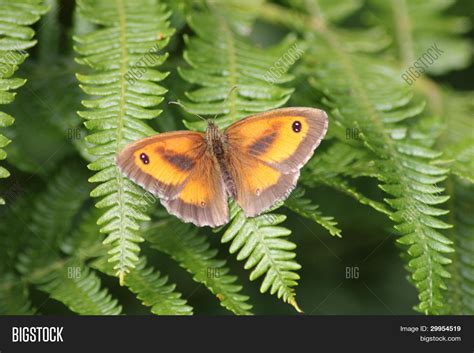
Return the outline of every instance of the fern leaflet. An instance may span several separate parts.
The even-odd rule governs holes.
[[[186,300],[181,298],[181,294],[175,291],[175,284],[167,284],[168,280],[167,276],[163,276],[151,267],[147,267],[145,258],[141,258],[137,264],[136,268],[126,277],[124,285],[128,287],[132,292],[136,294],[138,299],[141,300],[143,305],[151,308],[151,312],[158,315],[192,315],[192,308],[187,304]],[[109,275],[114,275],[113,266],[107,262],[107,259],[102,257],[92,263],[92,267],[96,268],[101,271]]]
[[[100,98],[84,100],[83,104],[88,110],[79,113],[86,121],[85,126],[92,132],[86,139],[92,146],[88,151],[97,158],[88,167],[97,172],[89,181],[101,184],[90,193],[95,197],[103,197],[95,206],[108,209],[97,222],[102,226],[101,232],[107,234],[105,244],[111,244],[110,259],[122,285],[125,276],[138,263],[139,242],[144,241],[139,232],[139,222],[147,219],[146,210],[141,209],[147,204],[143,199],[143,190],[124,177],[115,165],[115,156],[126,144],[155,133],[143,120],[156,118],[162,112],[155,108],[163,100],[162,95],[167,91],[157,83],[167,76],[155,68],[162,64],[168,55],[157,53],[166,46],[173,31],[169,26],[167,19],[170,14],[163,5],[155,1],[133,1],[129,0],[101,1],[81,0],[78,5],[85,18],[104,27],[76,37],[76,51],[80,56],[76,61],[91,68],[93,73],[78,76],[82,89],[88,94]]]
[[[295,271],[302,267],[294,261],[296,255],[293,251],[297,245],[283,238],[289,235],[291,231],[278,225],[285,220],[286,216],[275,214],[266,214],[253,218],[246,218],[238,207],[233,203],[231,210],[232,221],[222,237],[222,242],[231,242],[230,253],[237,253],[237,260],[246,260],[245,269],[252,269],[249,280],[254,280],[265,275],[259,290],[263,293],[269,290],[271,294],[275,294],[293,306],[298,312],[302,312],[296,301],[294,289],[300,276]]]
[[[82,314],[119,314],[121,309],[116,300],[112,299],[106,289],[101,289],[100,280],[97,275],[86,266],[82,260],[73,257],[65,258],[60,251],[60,245],[72,228],[76,215],[87,198],[90,191],[85,171],[76,164],[69,163],[64,165],[48,186],[44,193],[40,195],[36,201],[32,217],[32,223],[29,228],[31,235],[27,249],[20,255],[17,267],[19,271],[28,282],[33,284],[39,289],[47,293],[53,298],[63,303],[75,312]]]
[[[232,22],[225,19],[230,17],[216,8],[212,13],[198,12],[190,16],[188,23],[197,35],[191,38],[185,37],[186,47],[184,58],[192,68],[180,68],[179,72],[183,79],[200,87],[186,94],[188,100],[183,103],[186,110],[191,113],[206,115],[218,115],[216,122],[222,129],[243,117],[253,113],[276,108],[287,102],[293,89],[279,86],[291,80],[292,76],[287,73],[290,67],[302,54],[302,49],[290,38],[271,48],[260,49],[253,45],[245,38],[233,31]],[[240,211],[227,234],[239,235],[248,242],[248,246],[254,246],[253,239],[257,236],[261,240],[262,246],[268,250],[262,262],[263,271],[257,276],[255,270],[251,276],[252,280],[269,271],[261,288],[262,293],[272,286],[271,294],[278,292],[278,296],[297,307],[292,287],[296,286],[297,274],[292,271],[300,267],[293,261],[280,261],[281,250],[277,247],[286,241],[280,239],[268,241],[267,237],[278,237],[288,235],[289,231],[276,226],[281,220],[280,216],[267,214],[268,219],[276,219],[275,227],[269,224],[262,228],[254,227],[255,237],[246,237],[249,233],[245,225],[253,225],[253,220],[248,220],[248,224],[243,220],[243,216]],[[186,126],[197,129],[202,129],[206,126],[200,121],[185,121]],[[277,63],[279,64],[277,73],[270,71]],[[290,55],[291,59],[282,63],[282,57]],[[260,261],[262,258],[256,253],[252,260]],[[294,257],[289,248],[284,256]],[[243,227],[239,232],[238,226]]]
[[[37,42],[33,39],[34,35],[34,31],[29,27],[39,20],[40,16],[46,12],[47,8],[43,5],[41,0],[2,0],[0,3],[1,10],[0,15],[0,53],[0,105],[12,103],[16,94],[12,91],[20,87],[25,84],[26,80],[14,77],[13,75],[28,56],[26,50],[34,46]],[[13,124],[14,118],[10,115],[4,112],[0,111],[0,128],[4,128]],[[11,141],[5,136],[0,133],[0,161],[5,159],[7,155],[4,149]],[[0,179],[6,178],[10,175],[7,169],[0,165]],[[0,205],[6,203],[4,199],[0,196]]]
[[[206,241],[205,236],[198,234],[196,228],[192,228],[189,224],[184,224],[169,217],[157,222],[146,231],[146,239],[150,242],[152,247],[169,255],[191,274],[196,282],[203,283],[217,298],[222,306],[238,315],[250,315],[251,305],[247,303],[248,297],[239,293],[243,287],[236,285],[237,277],[228,274],[229,270],[225,265],[226,261],[216,259],[217,250],[210,248],[210,244]]]

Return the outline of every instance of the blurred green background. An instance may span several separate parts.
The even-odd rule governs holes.
[[[414,314],[412,307],[417,304],[417,291],[407,280],[407,272],[396,245],[391,222],[383,215],[329,188],[319,186],[306,195],[318,203],[325,214],[333,216],[339,223],[343,238],[332,237],[322,227],[292,213],[285,225],[292,230],[291,240],[297,244],[297,260],[302,266],[297,294],[298,303],[306,314],[379,314],[383,315]],[[0,194],[10,193],[10,201],[26,200],[26,204],[44,189],[53,171],[68,160],[76,160],[86,168],[86,164],[77,154],[74,144],[82,144],[80,137],[85,134],[76,111],[80,110],[81,93],[74,75],[78,67],[73,60],[72,39],[74,20],[74,1],[61,1],[56,13],[49,13],[33,27],[37,30],[38,44],[30,51],[31,57],[21,67],[16,76],[28,78],[26,85],[20,89],[15,102],[1,108],[16,118],[15,124],[3,133],[14,141],[8,148],[7,168],[13,176],[0,183]],[[179,79],[176,71],[177,65],[182,65],[183,35],[192,33],[183,22],[182,16],[177,12],[172,16],[172,25],[178,29],[168,48],[171,56],[162,69],[172,73],[162,84],[169,89],[162,107],[165,112],[151,123],[160,131],[184,128],[181,122],[184,113],[180,107],[165,104],[181,98],[190,85]],[[142,249],[154,265],[170,277],[197,314],[229,314],[224,308],[220,307],[213,296],[204,286],[194,282],[189,274],[168,257],[150,249],[145,242]],[[226,258],[230,267],[244,285],[243,293],[249,295],[256,314],[296,314],[292,307],[284,304],[274,296],[259,293],[260,280],[251,282],[241,263],[227,253],[216,235],[209,231],[205,231],[212,244],[220,249],[219,258]],[[116,278],[100,275],[105,284],[124,307],[124,312],[131,314],[149,314],[149,310],[141,305],[127,289],[119,286]],[[259,19],[254,27],[250,38],[264,46],[278,42],[288,33],[287,29]],[[437,81],[460,90],[474,90],[474,68],[472,64],[467,68],[438,76]],[[49,299],[46,294],[32,288],[32,303],[44,313],[61,314],[70,312],[64,305]],[[460,0],[449,10],[450,14],[468,16],[472,24],[474,8],[474,1]],[[358,180],[358,188],[374,199],[381,200],[383,196],[372,180]],[[347,22],[348,27],[366,17],[366,9],[363,5]],[[0,208],[0,222],[7,224],[8,209]],[[17,232],[29,231],[26,224],[16,219]],[[348,278],[347,272],[356,273],[356,278]],[[467,35],[472,39],[474,34],[472,29]],[[25,219],[30,209],[25,205]],[[7,248],[14,243],[1,244]],[[170,3],[172,10],[176,6]],[[287,106],[295,102],[291,100]]]

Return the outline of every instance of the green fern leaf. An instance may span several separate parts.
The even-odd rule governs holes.
[[[474,183],[474,138],[473,134],[474,128],[474,123],[472,117],[472,112],[474,108],[474,92],[456,92],[446,89],[443,92],[443,98],[444,104],[443,111],[446,121],[446,125],[443,133],[437,142],[444,152],[442,163],[450,168],[451,172],[462,178]]]
[[[331,235],[341,237],[341,230],[336,227],[337,222],[335,222],[333,217],[324,216],[319,210],[319,206],[312,204],[311,200],[303,197],[306,191],[300,187],[293,191],[291,195],[285,202],[285,206],[294,212],[306,218],[310,219],[319,224],[330,232]]]
[[[218,11],[220,15],[225,19],[226,24],[236,32],[244,36],[249,35],[252,29],[252,26],[259,14],[262,4],[266,1],[262,0],[216,0],[211,2],[204,1],[180,2],[171,2],[170,5],[176,10],[183,13],[184,17],[191,15],[196,12],[197,9],[202,10],[210,9],[214,11]]]
[[[142,258],[138,263],[135,269],[125,278],[124,283],[137,297],[146,306],[151,307],[151,312],[160,315],[185,315],[192,314],[192,309],[175,289],[175,284],[168,284],[167,277],[161,275],[151,267],[147,267],[145,258]],[[103,244],[100,240],[100,228],[95,221],[103,214],[103,210],[94,208],[85,212],[80,223],[80,227],[64,242],[61,248],[67,254],[84,262],[90,259],[95,258],[90,265],[93,268],[110,276],[114,276],[115,272],[113,268],[113,264],[107,261],[107,253],[108,247]]]
[[[100,289],[100,280],[97,275],[86,266],[83,261],[75,258],[64,258],[60,251],[60,245],[73,227],[74,220],[84,202],[88,198],[90,189],[84,169],[79,164],[69,163],[63,166],[56,176],[52,179],[44,193],[40,195],[36,201],[32,217],[32,223],[29,227],[31,239],[26,250],[20,255],[17,267],[19,271],[28,282],[33,284],[39,289],[47,293],[53,298],[63,303],[72,310],[78,313],[87,315],[110,314],[119,314],[121,309],[116,300],[112,299],[105,289]]]
[[[378,177],[378,172],[375,166],[373,153],[365,148],[362,143],[353,144],[343,143],[339,141],[334,141],[329,148],[320,152],[318,151],[308,164],[308,168],[304,170],[307,175],[303,175],[303,179],[318,178],[330,178],[333,176],[347,176],[352,178],[363,177]],[[358,134],[358,130],[348,130],[349,135]],[[350,140],[347,136],[340,138]],[[355,136],[356,140],[359,137]]]
[[[450,216],[450,220],[454,226],[449,232],[449,238],[454,242],[453,246],[456,251],[452,257],[453,262],[450,266],[450,270],[452,277],[448,282],[448,287],[450,295],[451,308],[449,314],[464,315],[474,315],[474,223],[472,215],[474,212],[474,186],[463,180],[456,178],[449,178],[447,183],[451,193],[452,197],[449,203],[451,212]]]
[[[95,258],[105,256],[109,249],[101,242],[100,227],[97,223],[97,219],[101,217],[105,211],[93,207],[84,211],[81,215],[77,216],[79,225],[72,230],[69,235],[60,245],[61,250],[67,255],[84,261]]]
[[[315,178],[310,178],[306,177],[301,181],[306,185],[311,186],[315,186],[321,184],[325,185],[334,189],[356,200],[362,204],[369,206],[378,211],[387,215],[391,215],[391,212],[387,206],[383,203],[379,202],[368,197],[363,194],[354,187],[351,186],[347,181],[340,177],[336,176],[329,177],[323,176]]]
[[[186,300],[181,298],[181,293],[175,292],[175,284],[167,284],[168,280],[167,276],[162,276],[160,272],[156,271],[151,267],[147,267],[145,258],[141,258],[137,264],[136,268],[126,277],[124,285],[128,287],[132,292],[136,294],[138,299],[142,301],[142,304],[151,308],[151,312],[158,315],[192,315],[192,307],[188,306]],[[114,273],[113,266],[107,262],[106,258],[102,257],[92,263],[92,266],[100,271],[112,276]]]
[[[71,259],[64,262],[60,261],[55,262],[41,271],[35,271],[29,277],[29,281],[37,286],[41,290],[49,294],[51,298],[55,299],[63,303],[71,310],[82,315],[116,315],[120,314],[122,310],[116,299],[113,299],[106,289],[101,289],[101,281],[95,272],[91,271],[89,267],[75,259]]]
[[[223,129],[243,117],[254,113],[276,108],[287,102],[293,89],[279,86],[291,80],[292,76],[287,73],[292,64],[301,56],[303,49],[290,37],[274,47],[261,49],[252,44],[245,38],[233,31],[231,22],[227,21],[224,12],[214,9],[213,13],[199,12],[189,17],[188,23],[198,36],[185,38],[186,46],[184,58],[192,68],[180,68],[179,73],[183,79],[201,87],[186,93],[188,100],[182,103],[189,113],[205,115],[219,115],[215,122]],[[300,266],[288,260],[288,263],[270,262],[268,266],[263,266],[263,273],[267,271],[266,279],[261,288],[262,293],[272,286],[271,294],[278,292],[278,296],[297,307],[292,287],[296,285],[297,274],[290,271]],[[287,234],[280,233],[283,228],[275,226],[282,221],[280,216],[267,214],[266,217],[277,220],[274,227],[269,224],[265,227],[255,229],[262,241],[270,237],[279,237]],[[238,226],[242,226],[241,234],[246,234],[245,224],[239,221],[233,223],[232,230],[225,234],[239,233]],[[201,121],[185,121],[186,126],[196,129],[205,129],[205,123]],[[251,238],[244,237],[250,246],[254,245]],[[273,260],[272,253],[262,261]],[[254,270],[252,279],[259,277]],[[285,256],[296,255],[288,251]],[[262,243],[263,247],[271,245]],[[238,215],[239,220],[244,216]],[[251,219],[248,224],[253,224]],[[290,263],[290,267],[286,267]]]
[[[462,38],[461,34],[468,32],[470,28],[469,19],[465,17],[455,17],[446,14],[455,2],[455,0],[436,0],[432,1],[414,0],[387,1],[383,0],[370,0],[369,4],[376,14],[375,18],[380,25],[388,27],[391,33],[395,33],[394,45],[398,53],[398,61],[402,63],[406,70],[410,67],[428,51],[436,60],[428,65],[431,60],[427,58],[419,62],[419,66],[423,67],[429,74],[443,74],[451,70],[462,69],[469,65],[471,58],[471,45],[467,38]]]
[[[281,84],[287,82],[292,78],[287,72],[291,65],[301,54],[301,50],[290,37],[274,48],[261,49],[252,45],[244,38],[233,32],[222,15],[218,12],[214,15],[202,12],[189,17],[188,23],[198,36],[192,37],[185,37],[186,47],[184,58],[192,68],[179,68],[179,73],[183,79],[193,84],[197,84],[202,87],[186,93],[188,101],[181,102],[189,113],[204,115],[219,115],[215,121],[222,129],[243,117],[254,113],[276,108],[286,103],[294,89],[277,86]],[[293,52],[292,62],[288,62],[278,70],[278,74],[273,74],[270,70],[275,63],[286,53],[290,52],[291,44]],[[185,125],[191,128],[203,130],[206,122],[198,121],[185,121]]]
[[[418,289],[420,302],[416,310],[434,314],[443,312],[443,291],[446,287],[445,279],[450,276],[445,267],[450,261],[446,254],[452,252],[451,242],[439,231],[451,227],[437,217],[447,212],[435,206],[446,201],[447,197],[440,194],[444,189],[435,185],[446,178],[447,170],[433,165],[441,154],[424,145],[409,129],[407,120],[412,120],[417,115],[415,107],[418,103],[414,100],[411,88],[402,81],[397,70],[384,63],[373,60],[362,53],[375,49],[364,45],[374,38],[367,31],[361,30],[356,41],[348,40],[348,36],[340,35],[340,29],[327,22],[324,7],[316,1],[307,1],[304,8],[309,13],[303,30],[308,39],[309,52],[305,56],[306,71],[311,75],[310,84],[319,91],[330,110],[330,116],[347,129],[357,129],[364,146],[373,153],[374,159],[375,176],[379,179],[381,188],[393,198],[384,200],[395,210],[390,213],[390,218],[397,223],[396,228],[403,236],[397,241],[410,247],[408,251],[411,258],[409,265],[413,280]],[[345,181],[340,179],[337,184],[344,185]],[[333,179],[325,182],[334,183]]]
[[[40,0],[33,1],[27,0],[4,0],[0,2],[2,10],[0,13],[0,39],[0,105],[11,103],[15,97],[13,90],[17,89],[25,84],[26,80],[13,77],[14,74],[27,57],[26,50],[34,46],[37,42],[33,39],[34,32],[29,26],[33,25],[47,9]],[[4,128],[13,124],[14,118],[10,115],[0,111],[0,128]],[[4,149],[11,141],[5,136],[0,134],[0,160],[4,160],[7,156]],[[4,167],[0,166],[0,179],[9,177],[9,173]],[[4,204],[5,200],[0,197],[0,205]]]
[[[252,270],[250,274],[250,281],[265,276],[260,287],[261,294],[269,291],[293,306],[298,312],[302,312],[296,301],[294,289],[300,276],[295,271],[302,267],[294,261],[295,254],[293,251],[297,245],[285,239],[292,231],[278,225],[287,218],[282,215],[267,213],[254,218],[246,218],[243,213],[236,205],[232,203],[231,212],[232,221],[222,237],[222,243],[231,242],[230,253],[237,253],[237,260],[246,260],[245,269]]]
[[[216,295],[222,306],[236,314],[241,315],[247,315],[251,314],[250,310],[252,306],[247,303],[248,297],[239,293],[243,287],[236,285],[237,277],[228,274],[229,270],[225,265],[226,261],[216,259],[217,250],[211,249],[209,244],[204,236],[198,234],[196,228],[191,227],[189,224],[184,224],[174,219],[167,218],[158,222],[148,229],[146,233],[146,238],[150,243],[152,247],[171,256],[175,260],[192,275],[194,280],[205,285],[212,293]]]
[[[115,156],[126,144],[155,133],[143,120],[156,118],[162,112],[155,108],[163,100],[162,96],[167,90],[156,83],[168,76],[156,69],[168,56],[164,54],[159,56],[158,52],[166,46],[173,31],[166,20],[170,14],[158,1],[134,0],[98,1],[84,0],[79,2],[79,8],[85,18],[104,27],[89,33],[77,36],[75,50],[81,56],[77,60],[80,64],[87,65],[92,69],[92,73],[78,76],[82,88],[88,95],[100,97],[83,101],[83,105],[90,110],[78,113],[86,120],[85,125],[92,132],[86,139],[92,146],[88,151],[97,158],[88,167],[98,173],[89,180],[101,184],[92,191],[91,196],[103,198],[95,206],[108,209],[98,221],[102,227],[101,232],[108,234],[104,243],[111,244],[110,259],[115,265],[116,274],[123,285],[125,275],[137,264],[139,248],[138,243],[144,241],[139,232],[139,222],[148,219],[145,209],[147,205],[143,197],[143,190],[122,175],[115,164]]]
[[[22,266],[27,272],[35,267],[39,267],[50,260],[51,256],[43,256],[45,252],[49,253],[53,257],[57,257],[57,249],[60,244],[73,226],[73,220],[87,198],[91,188],[85,180],[87,179],[87,173],[81,168],[79,163],[71,162],[63,165],[47,186],[46,190],[38,196],[34,203],[34,208],[32,212],[31,219],[25,226],[27,226],[30,234],[30,240],[24,255],[25,261]],[[19,222],[25,222],[21,217]]]
[[[29,297],[29,291],[26,283],[22,282],[19,276],[9,273],[2,273],[0,276],[0,315],[33,315],[37,312],[33,307]]]

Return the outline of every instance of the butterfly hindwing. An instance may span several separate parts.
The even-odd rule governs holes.
[[[214,227],[222,225],[228,222],[228,213],[227,196],[222,178],[213,158],[209,153],[205,153],[196,163],[196,167],[186,181],[176,198],[166,200],[162,200],[162,203],[169,212],[177,216],[186,222],[191,222],[199,226],[209,226]]]
[[[251,156],[243,156],[233,152],[229,152],[229,162],[231,166],[233,180],[236,186],[236,192],[235,199],[244,212],[247,217],[254,217],[272,206],[274,203],[288,195],[295,186],[299,175],[299,170],[285,174],[271,166]]]

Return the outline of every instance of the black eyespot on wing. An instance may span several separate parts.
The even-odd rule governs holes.
[[[143,153],[141,153],[140,156],[140,160],[145,164],[149,164],[149,158],[147,154]]]
[[[299,133],[301,131],[302,127],[302,125],[300,121],[294,121],[292,125],[292,129],[295,133]]]

